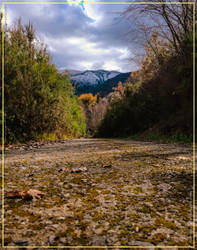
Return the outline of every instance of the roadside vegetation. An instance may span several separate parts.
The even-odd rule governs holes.
[[[159,139],[166,138],[173,141],[192,141],[193,117],[193,5],[187,4],[172,5],[169,0],[169,4],[132,5],[121,15],[133,24],[127,34],[132,38],[132,42],[138,45],[142,54],[135,55],[133,59],[139,62],[139,70],[131,73],[130,77],[126,80],[109,83],[111,92],[107,89],[95,89],[90,93],[82,94],[78,97],[75,96],[76,89],[71,82],[68,73],[60,74],[52,62],[46,47],[35,35],[35,31],[31,23],[23,25],[20,19],[10,28],[5,27],[5,118],[5,139],[6,143],[22,142],[32,140],[54,140],[85,135],[99,137],[119,137]],[[0,42],[0,50],[2,45]]]
[[[36,37],[34,28],[30,22],[28,25],[23,25],[20,19],[10,28],[5,27],[5,41],[4,39],[5,55],[4,61],[5,67],[5,98],[5,142],[8,143],[22,142],[30,140],[47,139],[60,139],[73,136],[72,137],[85,135],[86,130],[85,119],[77,98],[74,94],[74,89],[71,83],[68,75],[60,75],[54,64],[52,64],[50,56],[45,45]],[[0,44],[0,50],[2,50],[2,41]]]
[[[142,56],[139,70],[132,73],[130,79],[124,85],[124,91],[121,98],[115,99],[110,105],[104,118],[99,125],[95,136],[106,137],[126,137],[140,134],[149,135],[154,135],[159,138],[160,137],[188,138],[192,140],[193,84],[192,70],[193,64],[193,30],[192,13],[193,9],[192,5],[156,5],[136,5],[130,6],[124,14],[124,17],[131,18],[132,21],[136,20],[135,30],[131,30],[130,33],[137,36],[136,40],[139,44],[140,38],[138,36],[140,33],[142,44],[145,52]],[[145,19],[148,16],[153,18],[153,23],[147,22],[143,22],[142,15]]]

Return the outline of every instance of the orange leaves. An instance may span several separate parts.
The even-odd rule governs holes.
[[[95,104],[96,104],[97,100],[97,95],[95,96],[94,97],[92,93],[88,93],[86,94],[81,94],[78,99],[85,105],[91,106]]]
[[[6,198],[20,198],[24,200],[29,200],[37,198],[42,198],[44,195],[44,193],[40,191],[32,189],[27,190],[29,191],[21,191],[21,192],[17,190],[11,191],[6,193]]]

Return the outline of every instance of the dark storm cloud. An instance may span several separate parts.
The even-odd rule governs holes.
[[[79,5],[48,5],[39,4],[35,5],[22,5],[11,5],[7,6],[8,20],[8,24],[13,22],[13,20],[21,16],[23,23],[26,23],[30,20],[33,24],[38,35],[47,45],[54,62],[58,68],[64,68],[84,70],[85,69],[99,69],[103,68],[108,69],[115,69],[123,71],[128,71],[132,70],[132,64],[128,61],[129,55],[130,45],[125,37],[131,24],[120,18],[120,13],[127,7],[124,5],[85,5],[85,13]]]

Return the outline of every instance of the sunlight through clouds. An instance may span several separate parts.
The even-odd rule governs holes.
[[[87,17],[92,18],[90,19],[94,20],[94,24],[95,23],[99,22],[102,18],[102,14],[97,12],[95,6],[96,5],[87,4],[83,2],[85,1],[81,0],[76,0],[72,1],[77,3],[77,5],[75,4],[68,4],[72,6],[74,5],[77,6],[82,9]],[[90,2],[96,2],[93,0],[89,0],[91,1],[87,1]]]

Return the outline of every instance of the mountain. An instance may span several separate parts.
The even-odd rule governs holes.
[[[110,79],[109,79],[103,83],[99,86],[99,92],[101,96],[104,96],[110,93],[111,91],[112,93],[113,88],[117,86],[120,81],[123,83],[130,77],[131,73],[132,72],[127,72],[129,73],[121,73],[114,77]]]
[[[105,96],[114,90],[112,88],[117,86],[119,81],[123,82],[124,83],[130,76],[131,72],[127,72],[129,73],[120,73],[114,77],[100,83],[96,84],[91,84],[93,85],[87,84],[76,84],[75,87],[76,91],[76,95],[79,95],[85,93],[91,93],[95,95],[95,94],[99,93],[101,97],[102,96]]]
[[[71,79],[73,83],[76,83],[81,86],[84,86],[91,85],[89,86],[101,84],[105,82],[105,81],[114,77],[120,74],[120,72],[116,71],[97,70],[87,70],[83,72],[73,71],[75,70],[69,70],[70,76],[71,74]]]

